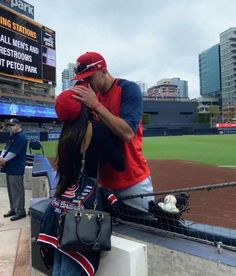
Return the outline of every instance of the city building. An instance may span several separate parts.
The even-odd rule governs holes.
[[[219,102],[219,98],[217,97],[201,97],[197,99],[194,99],[195,102],[197,100],[198,104],[197,111],[198,109],[198,113],[209,113],[209,106],[216,105],[220,105]]]
[[[221,67],[222,89],[222,110],[224,115],[230,111],[232,113],[232,117],[236,117],[236,61],[236,27],[228,29],[220,34],[220,49]]]
[[[221,83],[220,50],[220,44],[217,44],[199,54],[199,66],[200,88],[200,95],[203,97],[219,97],[221,100]]]
[[[150,97],[157,99],[170,99],[175,100],[184,98],[188,98],[188,85],[187,81],[183,80],[180,80],[180,78],[173,78],[169,79],[163,79],[157,82],[157,84],[151,87],[147,90],[147,96]]]
[[[76,64],[74,63],[69,63],[66,69],[63,70],[62,75],[62,90],[65,90],[70,87],[74,85],[75,83],[76,82],[71,80],[74,76],[75,74],[74,69],[76,66]]]
[[[188,82],[184,80],[182,80],[179,78],[174,78],[170,79],[172,84],[177,85],[177,87],[178,93],[180,98],[188,98]]]
[[[142,81],[136,81],[136,82],[139,86],[141,90],[142,94],[142,96],[147,96],[147,83],[146,83]]]
[[[174,100],[178,98],[179,96],[178,89],[177,85],[172,83],[170,79],[163,79],[159,81],[158,80],[157,84],[149,88],[148,89],[147,91],[148,97],[155,98],[156,100],[159,99],[172,99]]]
[[[200,92],[201,96],[206,97],[217,97],[220,105],[222,109],[222,121],[233,121],[236,117],[236,28],[232,27],[225,31],[220,34],[220,43],[215,45],[208,49],[202,52],[199,56],[199,66],[200,88]]]

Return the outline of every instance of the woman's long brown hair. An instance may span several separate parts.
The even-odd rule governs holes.
[[[80,114],[75,120],[71,121],[65,121],[62,128],[61,134],[59,139],[57,155],[57,174],[58,182],[56,191],[56,195],[61,195],[67,188],[73,186],[71,185],[77,184],[79,178],[81,166],[81,157],[82,159],[81,150],[81,145],[86,132],[89,118],[89,113],[86,107],[82,105]]]

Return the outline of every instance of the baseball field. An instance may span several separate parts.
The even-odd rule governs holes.
[[[190,188],[202,186],[210,186],[216,184],[236,182],[236,135],[204,135],[153,137],[143,138],[143,151],[150,168],[154,190],[160,192],[176,189]],[[236,229],[236,186],[230,186],[228,187],[190,192],[190,213],[185,213],[183,218],[189,220],[196,222],[219,226]],[[42,142],[45,154],[53,165],[56,154],[57,142]],[[4,148],[4,144],[0,144],[0,149]]]
[[[217,184],[236,182],[236,135],[211,135],[207,136],[203,135],[196,136],[193,135],[189,136],[180,136],[152,137],[143,139],[143,151],[149,165],[151,172],[154,189],[157,193],[174,189],[191,188],[202,186],[209,186]],[[183,218],[189,220],[196,222],[236,229],[236,186],[228,187],[216,189],[207,189],[200,191],[189,192],[190,196],[189,204],[190,212],[184,214]],[[56,153],[57,142],[44,142],[43,144],[46,154],[53,163]]]
[[[143,138],[143,151],[146,159],[151,160],[185,160],[198,162],[213,165],[236,166],[236,135],[191,135],[187,136],[176,136],[154,137]],[[55,157],[57,148],[57,142],[53,141],[54,142],[42,142],[44,150],[46,156],[51,157]],[[0,148],[4,148],[4,145],[0,144]]]

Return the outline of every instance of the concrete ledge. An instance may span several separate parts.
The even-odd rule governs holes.
[[[236,275],[236,252],[231,251],[224,249],[221,254],[218,253],[216,247],[209,245],[169,236],[162,234],[154,234],[127,226],[123,225],[118,225],[114,227],[114,234],[147,245],[148,255],[148,275],[156,276],[155,275],[177,276],[181,275],[186,276],[210,275],[208,276]]]
[[[25,189],[31,189],[32,187],[32,181],[33,183],[32,176],[32,167],[28,166],[27,165],[25,169],[24,180],[24,185]],[[0,173],[0,187],[5,187],[7,186],[6,181],[6,174],[4,173]]]
[[[32,198],[47,197],[49,197],[49,191],[48,178],[45,176],[41,176],[37,177],[33,177],[32,180],[32,184],[31,182],[32,188]]]
[[[127,276],[148,276],[147,257],[147,245],[143,244],[123,238],[115,236],[112,236],[112,250],[108,252],[102,252],[100,262],[99,268],[95,276],[118,276],[122,275]],[[46,274],[32,267],[31,270],[31,276],[44,276],[48,274]]]
[[[103,252],[101,256],[99,268],[96,274],[98,276],[110,276],[108,275],[117,276],[123,275],[136,276],[148,276],[147,257],[147,245],[136,242],[123,238],[115,236],[112,236],[112,250],[109,252]]]

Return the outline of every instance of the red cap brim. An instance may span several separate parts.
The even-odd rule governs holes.
[[[83,80],[91,76],[98,71],[96,70],[88,70],[90,71],[86,71],[82,73],[78,73],[75,77],[72,78],[72,80],[79,80],[83,79]]]

